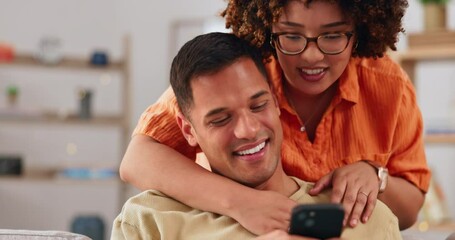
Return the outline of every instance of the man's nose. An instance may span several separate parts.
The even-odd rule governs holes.
[[[248,112],[250,113],[245,113],[239,116],[238,120],[237,120],[234,131],[235,136],[239,139],[250,139],[255,138],[260,128],[260,123],[257,118],[252,114],[254,113]]]

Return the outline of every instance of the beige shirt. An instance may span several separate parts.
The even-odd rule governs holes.
[[[112,232],[111,239],[146,239],[157,240],[161,239],[168,240],[181,239],[196,240],[233,239],[237,240],[246,239],[252,239],[256,236],[244,228],[232,218],[214,213],[194,209],[163,194],[157,191],[149,190],[141,193],[129,199],[123,207],[122,211],[114,221]],[[389,240],[402,239],[399,230],[397,218],[386,205],[378,201],[372,215],[366,224],[360,224],[355,228],[345,228],[342,233],[342,238],[356,240],[360,239],[381,240]],[[323,193],[315,197],[309,195],[308,190],[313,186],[309,183],[294,178],[296,182],[300,185],[300,189],[289,197],[301,204],[321,203],[325,203],[329,202],[329,192]]]

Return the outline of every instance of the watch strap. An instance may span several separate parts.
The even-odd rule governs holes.
[[[367,163],[374,168],[375,168],[378,178],[379,182],[379,193],[380,193],[384,192],[387,185],[388,175],[388,170],[387,168],[382,166],[376,162],[369,160],[361,160]]]

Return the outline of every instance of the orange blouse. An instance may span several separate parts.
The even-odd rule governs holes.
[[[339,88],[329,107],[317,127],[314,142],[310,142],[306,133],[300,131],[301,124],[296,113],[290,106],[284,94],[282,86],[282,72],[276,60],[267,63],[266,67],[280,105],[284,136],[284,140],[282,148],[282,159],[284,168],[287,174],[300,178],[306,181],[316,181],[329,172],[341,166],[365,159],[375,161],[387,167],[391,175],[402,177],[416,185],[424,192],[428,191],[429,182],[431,175],[425,159],[423,140],[423,125],[421,113],[417,105],[415,92],[412,85],[407,76],[399,66],[387,57],[377,59],[365,58],[352,58],[339,80]],[[189,146],[180,131],[175,119],[178,108],[172,89],[168,88],[156,103],[152,105],[143,113],[133,134],[142,134],[147,135],[193,159],[200,150]]]

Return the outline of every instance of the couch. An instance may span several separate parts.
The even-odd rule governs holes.
[[[4,229],[0,229],[0,240],[91,240],[91,238],[83,235],[74,233],[62,231],[42,231],[26,230]]]

